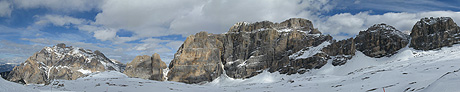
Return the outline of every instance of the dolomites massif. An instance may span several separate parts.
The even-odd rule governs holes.
[[[404,33],[387,24],[376,24],[361,32],[355,37],[338,41],[334,40],[332,36],[324,34],[314,27],[311,21],[299,18],[292,18],[280,23],[276,23],[265,21],[250,23],[243,22],[237,23],[228,30],[228,32],[221,34],[213,34],[205,32],[200,32],[194,35],[189,36],[180,47],[174,56],[174,58],[168,66],[161,60],[159,55],[155,54],[151,56],[138,56],[123,68],[124,65],[112,61],[104,56],[101,52],[88,50],[80,48],[66,47],[64,43],[51,47],[46,47],[41,51],[36,53],[19,66],[15,67],[8,77],[9,81],[23,82],[27,84],[47,84],[50,80],[57,79],[74,80],[84,76],[88,73],[98,72],[110,70],[119,71],[130,77],[163,81],[174,81],[188,83],[203,83],[212,81],[221,76],[227,76],[232,78],[241,79],[250,78],[261,73],[266,70],[270,72],[277,72],[288,75],[295,74],[303,74],[312,69],[317,69],[322,67],[330,60],[334,66],[338,66],[346,64],[348,60],[352,59],[356,52],[359,51],[365,55],[373,58],[390,57],[395,54],[401,49],[405,47],[410,47],[417,50],[432,50],[439,49],[446,46],[451,46],[460,42],[460,28],[450,17],[442,17],[438,18],[423,18],[414,25],[410,35]]]

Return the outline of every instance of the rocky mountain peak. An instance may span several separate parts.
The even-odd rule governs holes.
[[[360,34],[372,33],[379,32],[378,34],[387,35],[395,35],[400,37],[401,38],[409,38],[409,36],[402,32],[398,30],[392,26],[382,23],[380,24],[375,24],[367,29],[366,31],[361,31]],[[359,34],[358,36],[360,36]]]
[[[385,24],[386,23],[382,23],[380,24],[375,24],[367,29],[366,31],[370,31],[375,32],[380,30],[384,30],[395,31],[398,30],[392,26]]]
[[[378,57],[388,56],[388,57],[396,53],[400,49],[404,47],[408,44],[409,40],[409,36],[389,25],[385,24],[381,23],[383,24],[376,24],[372,26],[365,31],[361,31],[355,38],[357,50],[362,52],[366,55],[371,57],[380,58]]]
[[[453,23],[453,19],[449,17],[439,17],[435,18],[431,17],[429,18],[422,18],[421,20],[416,23],[416,25],[431,25],[443,23],[451,23],[456,24],[454,25],[448,25],[451,26],[455,26],[457,24]]]
[[[19,66],[15,67],[8,76],[8,80],[18,82],[22,81],[27,84],[47,84],[52,80],[57,79],[74,80],[80,77],[82,77],[89,73],[106,71],[111,70],[120,71],[120,67],[115,64],[105,56],[102,52],[98,51],[93,52],[90,50],[72,46],[68,47],[64,44],[61,43],[52,47],[44,47],[41,51],[37,52],[26,60],[26,61]]]
[[[67,47],[66,46],[64,43],[60,43],[56,45],[56,47],[63,48]]]
[[[277,25],[278,29],[295,29],[305,31],[309,31],[314,30],[314,28],[312,22],[309,20],[301,18],[291,18],[287,20],[282,22]]]
[[[410,35],[412,38],[410,46],[411,47],[418,50],[426,50],[439,49],[442,47],[447,46],[451,46],[454,44],[458,44],[460,40],[460,34],[459,36],[460,31],[460,27],[449,17],[445,17],[435,18],[431,17],[429,18],[423,18],[419,21],[413,26],[412,31]]]

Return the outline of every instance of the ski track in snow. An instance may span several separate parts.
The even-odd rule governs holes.
[[[455,45],[452,47],[445,47],[440,50],[425,51],[415,50],[411,48],[403,48],[396,54],[391,57],[375,58],[371,58],[358,51],[355,56],[344,65],[340,66],[332,66],[330,59],[326,65],[319,69],[314,69],[304,74],[297,74],[289,75],[279,74],[278,72],[272,73],[265,71],[258,75],[248,79],[235,79],[227,77],[225,73],[213,81],[202,85],[194,84],[188,84],[176,82],[147,80],[136,78],[130,78],[119,72],[113,71],[109,71],[89,74],[89,76],[75,80],[56,80],[50,85],[27,85],[26,87],[44,92],[53,90],[54,91],[78,91],[101,92],[105,91],[112,92],[141,92],[156,91],[160,92],[169,91],[206,92],[236,91],[245,92],[276,91],[275,92],[333,92],[383,92],[383,88],[388,92],[454,92],[460,90],[457,84],[460,82],[459,72],[460,68],[460,45]]]

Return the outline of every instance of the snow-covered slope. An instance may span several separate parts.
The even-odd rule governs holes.
[[[137,92],[158,91],[162,92],[164,91],[209,92],[233,91],[251,92],[270,91],[309,92],[381,92],[384,90],[387,92],[455,92],[460,90],[457,84],[460,82],[459,72],[460,68],[460,45],[455,45],[452,47],[445,47],[440,50],[425,51],[415,50],[407,47],[402,49],[396,54],[391,57],[375,58],[368,57],[361,52],[357,52],[355,56],[348,62],[344,65],[340,66],[332,66],[330,61],[320,69],[315,69],[303,74],[284,75],[284,74],[264,72],[249,79],[233,79],[223,75],[211,82],[201,85],[180,83],[176,82],[146,80],[135,78],[128,78],[123,74],[118,72],[112,71],[98,73],[94,73],[86,77],[75,80],[57,80],[51,85],[46,86],[38,85],[30,85],[29,88],[37,88],[44,91],[49,90],[53,85],[53,90],[72,91],[110,91],[128,91]]]
[[[8,81],[7,81],[2,78],[0,78],[0,92],[39,92],[39,91],[25,86],[23,85]]]

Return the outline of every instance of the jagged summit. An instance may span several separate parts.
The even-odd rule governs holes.
[[[77,47],[68,47],[62,43],[56,45],[52,47],[44,47],[41,51],[37,52],[26,60],[26,61],[19,66],[15,67],[11,72],[8,77],[8,81],[22,82],[28,84],[46,84],[50,82],[50,80],[58,79],[73,80],[84,76],[89,73],[106,71],[111,70],[120,71],[120,67],[110,60],[102,53],[98,50],[94,51]]]
[[[79,47],[75,47],[69,46],[71,47],[66,47],[66,45],[62,43],[60,43],[55,46],[51,47],[43,47],[45,48],[41,51],[39,52],[50,53],[54,53],[58,59],[63,59],[67,56],[72,56],[81,57],[86,59],[85,62],[89,63],[93,59],[95,59],[100,61],[109,60],[110,62],[108,63],[111,63],[116,64],[114,63],[107,58],[104,54],[97,50],[93,52],[93,51],[89,49],[84,49]]]
[[[230,29],[228,32],[229,33],[242,32],[253,32],[271,30],[276,30],[280,32],[300,31],[305,33],[312,34],[322,34],[318,30],[314,28],[312,23],[310,20],[299,18],[291,18],[287,20],[280,23],[275,23],[268,21],[262,21],[253,23],[243,22],[239,22],[235,24]]]
[[[382,23],[380,24],[375,24],[367,29],[366,31],[362,31],[359,33],[363,32],[367,32],[372,33],[378,32],[383,35],[396,35],[402,38],[409,38],[409,36],[393,27],[393,26],[385,24],[386,23]],[[360,36],[359,34],[358,36]]]
[[[439,17],[435,18],[431,17],[430,18],[426,17],[427,18],[422,18],[421,20],[416,23],[416,25],[420,25],[424,24],[431,25],[439,23],[444,23],[453,22],[453,19],[449,17]]]
[[[382,23],[380,24],[375,24],[367,29],[366,31],[370,31],[374,32],[380,30],[385,30],[396,31],[400,31],[398,30],[392,26],[385,24],[386,23]]]

